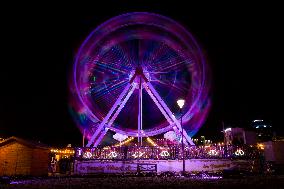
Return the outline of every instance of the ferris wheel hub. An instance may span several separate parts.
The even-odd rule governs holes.
[[[150,78],[150,76],[149,72],[142,70],[144,69],[140,66],[136,68],[135,71],[131,72],[133,73],[130,73],[129,79],[130,77],[129,82],[129,83],[133,83],[140,84],[140,83],[142,84],[144,82],[149,82]],[[140,85],[136,86],[139,87],[139,86]]]

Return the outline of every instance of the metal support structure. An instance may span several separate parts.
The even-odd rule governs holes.
[[[115,112],[112,116],[110,120],[109,120],[107,124],[107,128],[102,132],[101,132],[99,137],[98,138],[94,143],[94,147],[95,147],[100,143],[103,138],[103,137],[106,133],[108,129],[112,125],[114,121],[117,117],[120,112],[125,105],[128,100],[133,93],[135,89],[136,85],[134,82],[133,85],[129,92],[128,92],[126,96],[120,104],[118,108],[117,108]]]
[[[105,128],[100,135],[96,141],[95,141],[93,146],[95,147],[99,146],[98,145],[101,141],[106,133],[107,133],[108,129],[109,128]]]
[[[183,129],[180,122],[177,120],[166,104],[148,80],[144,74],[142,68],[138,67],[135,72],[134,76],[130,80],[130,82],[125,88],[116,101],[106,116],[99,125],[89,141],[88,142],[87,147],[90,147],[93,143],[95,147],[100,143],[107,131],[112,125],[114,121],[130,97],[133,93],[137,85],[139,84],[139,95],[138,104],[139,108],[138,113],[138,145],[142,145],[143,134],[142,125],[142,92],[143,88],[145,89],[159,109],[171,126],[172,125],[175,132],[182,135],[182,139],[184,136],[189,145],[195,145],[191,139]]]
[[[131,92],[131,89],[135,88],[132,83],[130,84],[128,84],[120,95],[119,97],[108,113],[107,115],[99,125],[95,132],[92,136],[90,140],[88,142],[87,147],[90,147],[94,142],[94,141],[98,135],[99,135],[103,128],[107,123],[108,121],[112,116],[114,112],[115,111],[119,109],[121,110],[123,106],[120,109],[121,101],[127,96],[127,95],[130,90]]]
[[[161,112],[169,123],[171,125],[173,125],[174,124],[171,118],[166,112],[158,101],[157,99],[149,88],[148,85],[147,86],[144,82],[144,87],[146,91],[152,99]]]
[[[142,79],[139,75],[139,90],[138,109],[139,107],[138,114],[138,143],[141,147],[143,143],[142,128]]]
[[[112,125],[114,121],[117,117],[120,112],[125,105],[129,99],[130,97],[133,93],[135,89],[136,85],[134,82],[131,89],[121,103],[117,109],[117,111],[115,112],[110,120],[107,125],[110,126]]]
[[[177,135],[181,135],[182,132],[178,130],[176,126],[174,126],[175,124],[172,119],[170,115],[168,115],[161,105],[155,97],[147,85],[144,82],[144,88],[149,95],[152,99],[161,112],[164,116],[170,125],[172,127],[169,129],[167,131],[171,129],[172,128],[176,133]]]
[[[175,124],[179,130],[179,134],[180,132],[185,137],[187,142],[191,145],[195,145],[191,139],[183,129],[182,131],[182,128],[180,124],[168,107],[162,99],[158,93],[151,84],[152,83],[147,82],[146,85],[150,87],[149,88],[155,96],[168,115],[169,115],[171,119]]]

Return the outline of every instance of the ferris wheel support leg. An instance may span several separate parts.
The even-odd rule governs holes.
[[[167,120],[168,121],[170,125],[175,125],[170,117],[165,111],[156,98],[146,84],[145,83],[145,87],[144,87],[147,92],[150,96],[161,112]],[[177,135],[181,135],[181,133],[177,128],[176,126],[173,126],[173,128]]]
[[[162,99],[158,93],[154,88],[150,82],[147,82],[146,86],[147,84],[149,87],[149,88],[155,96],[163,108],[171,118],[171,119],[175,124],[179,130],[185,138],[187,142],[191,145],[195,145],[191,139],[183,129],[182,128],[180,123],[175,117],[168,107]],[[182,129],[183,131],[182,133]]]
[[[151,91],[145,83],[144,86],[144,87],[147,92],[154,102],[164,116],[171,126],[172,124],[173,126],[173,123],[170,117],[169,116],[162,107]]]
[[[107,124],[109,127],[113,124],[114,121],[117,117],[119,113],[120,113],[122,109],[125,105],[129,99],[130,97],[133,93],[137,84],[133,83],[132,86],[132,87],[125,97],[120,104],[116,111],[112,116],[110,120]]]
[[[175,126],[173,126],[173,130],[174,130],[177,136],[181,136],[182,134],[179,129]]]
[[[110,120],[108,121],[107,126],[110,127],[112,126],[110,125],[112,125],[114,121],[117,117],[120,112],[125,105],[128,100],[133,93],[135,89],[136,85],[134,82],[131,87],[132,87],[126,94],[126,95],[120,103],[118,108],[116,109],[114,110],[116,110],[112,115]],[[92,146],[96,147],[97,147],[97,146],[101,141],[106,133],[108,129],[107,127],[103,132],[101,132],[98,138],[96,138],[98,139],[93,141],[94,145]]]
[[[121,101],[125,96],[125,95],[129,90],[132,85],[130,84],[128,84],[120,95],[116,102],[115,103],[112,107],[110,111],[109,111],[107,115],[99,125],[95,132],[92,136],[90,140],[88,142],[87,147],[90,147],[93,143],[95,139],[102,130],[103,128],[110,118],[115,110],[117,109],[117,106],[119,106],[121,102]]]
[[[94,145],[92,146],[96,147],[98,146],[98,145],[101,141],[107,132],[108,130],[108,128],[105,128],[104,131],[103,130],[96,141],[94,141]]]
[[[170,125],[175,125],[170,117],[165,111],[156,98],[146,84],[145,83],[145,87],[144,87],[147,92],[150,96],[161,112],[167,120],[168,121]],[[181,135],[181,133],[177,128],[176,126],[173,126],[173,128],[177,135]]]
[[[139,108],[138,113],[138,142],[141,147],[143,142],[142,139],[142,135],[141,130],[142,132],[142,80],[140,76],[139,88],[139,92],[138,107]]]

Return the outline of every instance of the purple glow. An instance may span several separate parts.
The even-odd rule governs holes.
[[[141,66],[147,78],[157,91],[173,113],[178,114],[179,111],[176,106],[176,100],[182,96],[186,102],[184,108],[183,125],[191,137],[199,130],[206,118],[211,104],[209,96],[210,86],[209,70],[201,50],[194,38],[186,29],[176,22],[166,17],[156,14],[141,12],[135,12],[121,15],[111,19],[96,28],[86,39],[82,44],[78,51],[74,65],[72,78],[70,82],[71,97],[70,100],[70,111],[74,118],[82,133],[86,128],[87,138],[89,139],[115,102],[122,91],[128,83],[137,66]],[[143,129],[145,136],[150,136],[159,134],[170,130],[172,127],[154,107],[154,103],[143,95],[143,120]],[[135,102],[139,92],[135,91],[110,129],[121,134],[129,136],[137,136],[137,121],[128,116],[138,114],[138,103]],[[148,124],[147,120],[152,120]]]

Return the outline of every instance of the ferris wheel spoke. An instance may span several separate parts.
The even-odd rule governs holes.
[[[108,60],[110,56],[111,57],[111,60],[110,60],[106,62],[111,62],[109,63],[117,65],[120,69],[122,68],[126,68],[126,70],[127,70],[131,69],[131,65],[129,63],[128,57],[126,57],[126,52],[120,45],[116,45],[112,47],[110,53],[109,52],[106,56],[107,60]],[[110,54],[112,55],[109,56],[109,54]]]
[[[126,74],[128,72],[127,70],[123,70],[120,66],[120,68],[113,67],[117,65],[114,63],[110,63],[112,64],[100,61],[96,61],[95,64],[100,66],[102,68],[109,71],[114,71],[118,73]]]
[[[185,60],[172,64],[162,67],[160,71],[169,70],[170,68],[171,71],[175,70],[187,62],[187,63],[191,64],[192,63],[192,59],[190,58]]]
[[[159,48],[157,48],[153,51],[151,59],[153,61],[157,59],[157,57],[159,57],[163,54],[165,54],[166,46],[162,44],[159,44]]]
[[[150,42],[148,43],[148,47],[144,54],[145,59],[146,58],[144,62],[153,62],[155,56],[157,56],[154,54],[162,48],[162,45],[156,44],[158,43]]]
[[[122,51],[121,56],[122,64],[128,69],[126,70],[131,70],[132,66],[128,52],[126,51],[124,46],[120,46],[121,51]]]
[[[151,60],[150,63],[154,65],[158,66],[170,63],[174,61],[176,61],[176,59],[180,58],[177,53],[166,46],[164,45],[160,45],[160,47],[157,52],[155,52],[154,56],[152,56],[150,60]]]
[[[128,80],[122,80],[113,84],[112,85],[102,84],[104,86],[98,90],[97,89],[96,91],[97,87],[92,88],[89,92],[92,93],[94,93],[94,98],[99,98],[101,96],[106,94],[107,93],[118,89],[125,85],[127,82],[128,84]]]
[[[175,85],[175,84],[171,84],[173,85],[170,85],[172,87],[183,93],[185,90],[186,92],[186,88],[182,88]],[[160,80],[151,80],[151,82],[156,82],[160,84],[164,85],[168,87],[169,85],[171,83],[167,83]]]
[[[178,58],[179,59],[180,59],[180,57],[176,55],[171,55],[173,56],[168,55],[168,57],[167,55],[165,59],[164,57],[159,59],[155,59],[153,62],[153,64],[158,65],[165,66],[163,65],[171,64],[173,62],[177,61]],[[178,60],[179,62],[180,60]]]
[[[163,71],[150,71],[147,73],[154,74],[167,74],[169,72]]]
[[[171,119],[175,124],[179,130],[185,138],[190,145],[194,145],[193,141],[191,139],[184,130],[183,134],[182,131],[183,130],[180,123],[175,117],[166,104],[162,99],[158,93],[155,89],[150,82],[147,82],[146,84],[149,88],[152,93],[160,104],[161,106]],[[151,96],[150,93],[149,95]],[[159,109],[162,111],[160,108]],[[170,123],[171,125],[171,122]]]
[[[123,80],[127,80],[129,79],[129,75],[127,74],[123,74],[125,75],[119,75],[121,76],[114,75],[116,76],[106,79],[105,79],[102,81],[97,81],[97,79],[94,75],[94,81],[90,82],[89,84],[94,87],[92,87],[93,91],[95,87],[95,89],[95,90],[105,86],[106,85],[112,85]],[[100,78],[99,76],[98,78]]]

